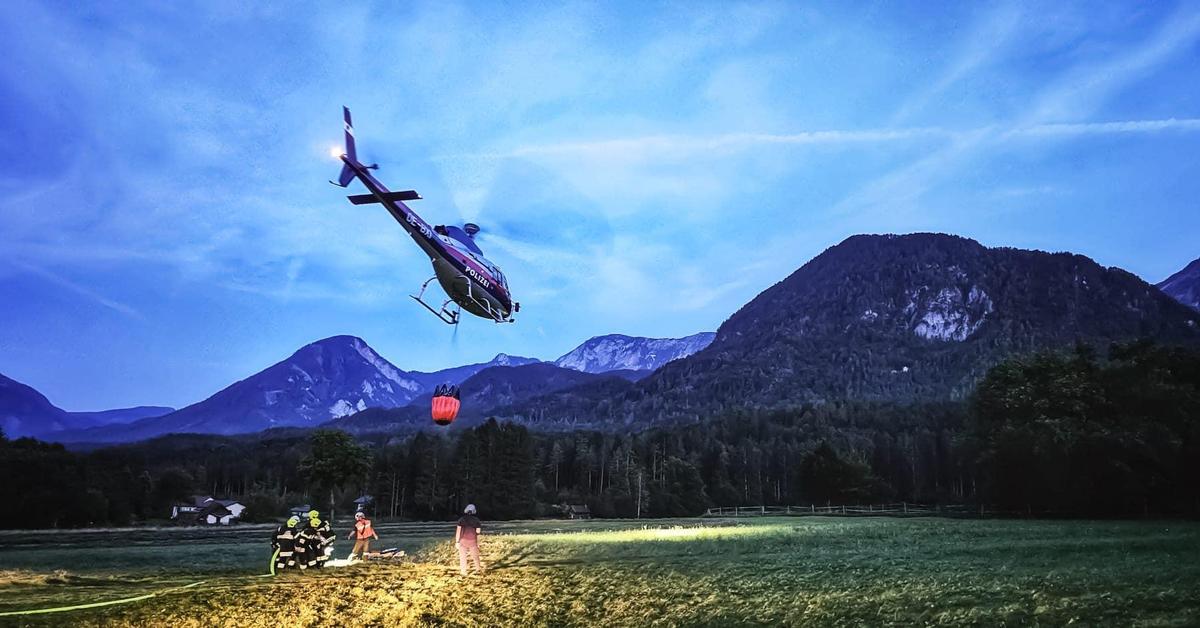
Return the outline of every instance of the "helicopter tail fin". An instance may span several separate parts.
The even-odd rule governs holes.
[[[345,154],[351,161],[357,161],[355,141],[350,110],[344,106],[344,120]]]
[[[356,147],[351,118],[351,114],[348,108],[344,106],[344,123],[345,151],[343,155],[344,164],[336,184],[342,187],[347,187],[353,180],[355,176],[354,171],[349,164],[357,162]]]

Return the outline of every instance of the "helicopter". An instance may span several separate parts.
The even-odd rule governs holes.
[[[466,223],[461,227],[450,225],[430,226],[404,202],[422,200],[421,196],[414,190],[391,192],[371,174],[370,170],[378,170],[378,164],[365,165],[358,161],[350,110],[343,106],[345,142],[343,151],[332,150],[343,163],[338,180],[329,182],[344,189],[357,177],[371,193],[347,196],[353,205],[382,204],[430,258],[435,275],[424,282],[418,294],[410,296],[445,323],[457,326],[464,310],[476,316],[499,323],[515,322],[513,314],[520,311],[520,305],[512,300],[507,281],[500,268],[489,262],[473,238],[480,230],[477,224]],[[426,290],[436,279],[448,297],[437,309],[424,299]]]

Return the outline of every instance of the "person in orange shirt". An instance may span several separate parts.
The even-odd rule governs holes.
[[[347,538],[354,538],[355,542],[350,557],[351,560],[357,559],[362,560],[364,556],[369,550],[369,543],[372,538],[377,539],[379,538],[373,529],[371,522],[362,511],[355,514],[355,527],[349,534]]]

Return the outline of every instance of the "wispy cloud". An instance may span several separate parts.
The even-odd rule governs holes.
[[[963,39],[961,47],[954,58],[936,78],[907,97],[891,118],[894,125],[910,118],[927,107],[954,85],[974,75],[980,70],[1002,58],[1016,39],[1023,15],[1016,4],[1004,3],[982,14]]]
[[[657,134],[645,136],[521,145],[506,152],[456,156],[442,156],[437,159],[450,161],[463,158],[485,158],[490,159],[571,156],[603,160],[620,158],[636,162],[681,160],[714,153],[729,153],[773,146],[839,146],[861,144],[881,144],[933,139],[950,140],[967,140],[987,135],[1011,137],[1070,136],[1200,130],[1200,118],[1045,124],[1018,126],[993,125],[961,129],[934,127],[886,128],[859,130],[825,130],[778,134],[756,133],[731,133],[703,136]]]
[[[908,128],[902,129],[840,130],[809,131],[785,134],[752,133],[736,132],[708,136],[664,135],[659,134],[637,137],[564,142],[518,146],[510,151],[491,156],[518,158],[563,155],[568,154],[601,159],[615,157],[639,161],[651,159],[687,158],[706,153],[740,151],[768,145],[792,146],[884,143],[924,138],[943,138],[957,135],[955,131],[937,128]]]
[[[1155,69],[1187,51],[1193,50],[1200,36],[1200,12],[1191,3],[1183,3],[1175,13],[1164,17],[1158,30],[1137,45],[1121,52],[1093,62],[1082,62],[1067,72],[1035,98],[1020,126],[1027,126],[1072,120],[1086,119],[1116,93],[1137,81],[1146,79]]]
[[[1007,139],[1026,137],[1051,137],[1062,138],[1082,135],[1160,132],[1166,130],[1194,131],[1200,128],[1200,119],[1134,120],[1127,121],[1063,123],[1062,118],[1086,118],[1115,93],[1194,44],[1200,35],[1200,14],[1184,9],[1178,15],[1167,18],[1160,29],[1137,46],[1104,62],[1087,64],[1069,72],[1067,76],[1043,89],[1033,105],[1015,122],[1009,125],[982,127],[958,136],[946,145],[868,183],[836,204],[833,212],[843,214],[885,210],[892,213],[911,207],[937,182],[951,176],[979,154]]]
[[[1042,124],[1015,130],[1010,134],[1035,137],[1042,136],[1073,136],[1118,134],[1151,133],[1166,131],[1186,131],[1191,132],[1200,131],[1200,119],[1192,118],[1180,119],[1171,118],[1160,120],[1139,120],[1104,122],[1074,123]]]
[[[122,314],[139,319],[143,318],[142,314],[134,308],[124,303],[107,297],[91,289],[44,268],[23,262],[16,261],[14,265],[30,274],[32,274],[53,284],[71,291],[105,307]]]

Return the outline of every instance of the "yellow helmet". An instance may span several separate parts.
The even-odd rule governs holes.
[[[299,522],[299,518],[296,516],[291,516],[287,521],[287,527],[295,527]]]
[[[310,510],[308,513],[308,517],[311,519],[319,519],[319,511],[315,510]]]

